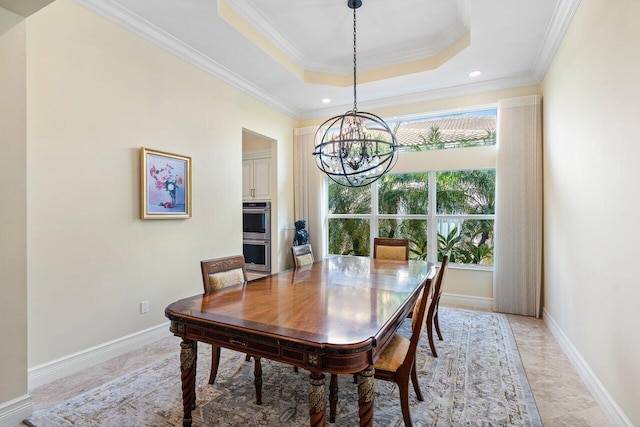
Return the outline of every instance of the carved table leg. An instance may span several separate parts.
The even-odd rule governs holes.
[[[262,377],[261,357],[254,357],[255,362],[254,365],[254,382],[256,393],[256,401],[257,405],[262,405],[262,386],[263,382]]]
[[[367,426],[369,427],[373,426],[374,400],[374,369],[373,365],[369,365],[366,369],[359,373],[358,378],[358,399],[360,423],[360,427]]]
[[[325,375],[320,372],[312,372],[310,374],[309,403],[310,427],[323,427],[326,423],[326,407],[325,384]]]
[[[195,388],[196,378],[197,350],[197,341],[184,339],[181,343],[180,363],[183,401],[183,427],[190,427],[192,424],[192,419],[191,412],[195,406],[196,398]]]
[[[329,413],[329,423],[335,423],[336,414],[338,397],[338,378],[337,374],[332,374],[330,378],[329,395],[330,412]]]

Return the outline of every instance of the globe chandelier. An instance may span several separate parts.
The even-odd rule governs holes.
[[[362,5],[362,0],[348,0],[347,4],[349,8],[353,9],[353,92],[354,102],[353,109],[348,111],[344,114],[330,118],[321,125],[315,134],[314,153],[317,166],[334,182],[347,187],[360,187],[369,185],[379,179],[395,165],[398,155],[398,147],[396,137],[388,125],[379,117],[371,113],[357,111],[357,90],[356,13],[356,9]]]

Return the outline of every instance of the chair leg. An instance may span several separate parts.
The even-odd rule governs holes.
[[[434,322],[436,331],[439,338],[439,340],[443,340],[443,338],[440,330],[439,323],[438,311],[436,309],[436,312],[434,318]]]
[[[411,372],[411,379],[413,386],[415,392],[418,400],[420,401],[424,401],[423,395],[422,395],[417,375],[417,373],[416,362],[414,358],[412,369]]]
[[[330,384],[329,391],[330,389],[329,398],[330,408],[330,412],[329,423],[335,423],[336,411],[337,407],[338,395],[338,378],[337,374],[331,374]]]
[[[438,357],[437,352],[435,348],[433,337],[433,321],[430,317],[427,320],[427,330],[429,343],[430,347],[433,357]]]
[[[412,425],[409,404],[409,378],[408,377],[404,378],[398,378],[398,385],[400,394],[401,406],[405,427],[412,427]]]
[[[246,362],[250,361],[251,357],[250,355],[246,354],[245,359],[245,361],[248,361]]]
[[[295,373],[299,372],[299,368],[296,366],[294,366],[294,372],[297,372]]]
[[[211,370],[209,379],[208,383],[210,384],[214,384],[217,375],[219,364],[221,350],[220,347],[212,345],[212,355]]]
[[[257,405],[262,405],[262,373],[261,360],[259,357],[255,357],[254,372],[254,382],[256,393],[256,401]]]

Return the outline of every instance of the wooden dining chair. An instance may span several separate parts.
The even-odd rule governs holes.
[[[376,237],[374,240],[373,258],[377,259],[398,260],[409,260],[409,240],[402,238],[386,238]]]
[[[409,240],[404,238],[384,238],[376,237],[374,240],[374,259],[397,260],[409,261]],[[407,317],[412,317],[412,313],[410,312]],[[354,376],[354,383],[356,380]]]
[[[204,294],[208,295],[226,287],[239,285],[246,286],[247,282],[247,275],[244,257],[243,255],[237,255],[233,256],[206,260],[201,261],[201,266],[204,289]],[[254,382],[256,390],[256,400],[258,405],[262,405],[262,374],[261,359],[254,356]],[[214,384],[217,374],[219,365],[221,348],[212,344],[212,357],[210,377],[208,383]],[[251,356],[247,353],[246,360],[249,361]]]
[[[412,332],[410,340],[396,333],[380,355],[374,366],[374,378],[382,380],[395,382],[398,386],[404,423],[406,427],[412,426],[409,404],[409,380],[410,378],[418,400],[423,401],[424,399],[420,389],[416,369],[416,354],[420,338],[424,330],[426,313],[431,299],[431,279],[428,279],[423,288],[419,299],[414,306],[412,321]]]
[[[296,245],[292,246],[292,254],[295,268],[297,268],[308,265],[312,264],[314,261],[312,246],[309,244],[304,244],[302,245]]]
[[[434,357],[438,357],[433,338],[433,327],[435,327],[439,340],[443,340],[443,338],[440,330],[438,314],[439,303],[448,267],[449,256],[444,254],[438,274],[436,284],[433,289],[432,294],[432,300],[428,310],[426,321],[428,338],[432,354]]]

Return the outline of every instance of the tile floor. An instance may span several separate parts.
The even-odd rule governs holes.
[[[548,427],[563,426],[609,426],[608,421],[579,377],[542,319],[512,315],[508,316],[521,356],[544,426]],[[30,391],[34,406],[34,410],[46,408],[100,385],[116,377],[123,375],[149,363],[159,357],[172,353],[178,353],[180,339],[175,337],[168,337],[150,345],[118,357],[99,365],[45,385]]]

